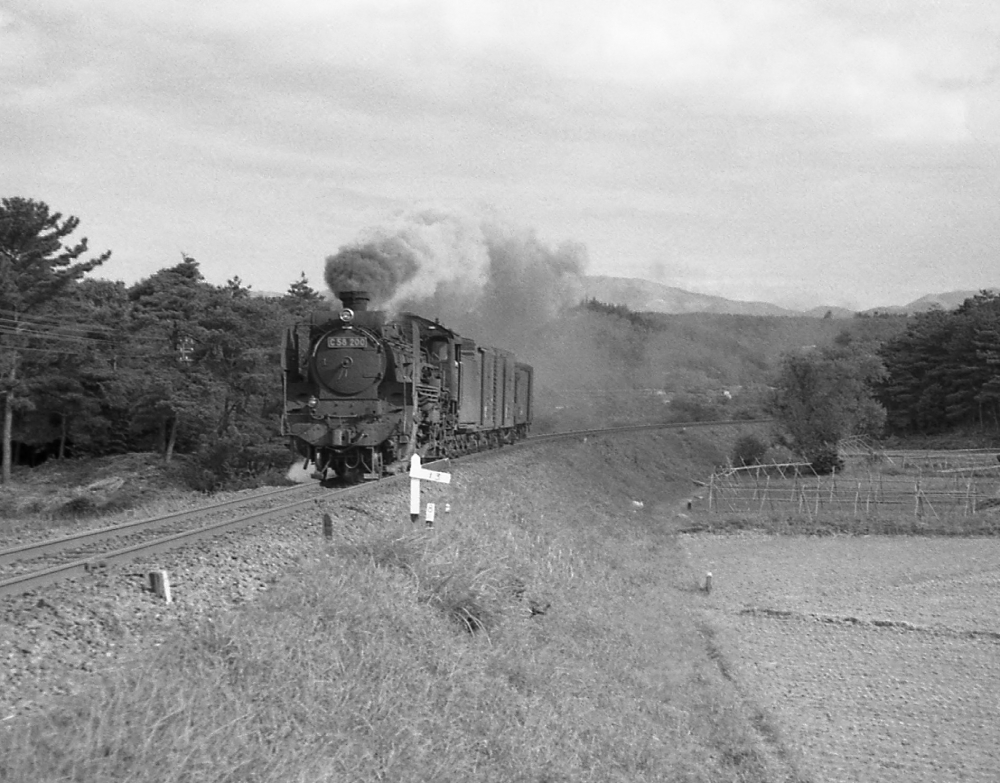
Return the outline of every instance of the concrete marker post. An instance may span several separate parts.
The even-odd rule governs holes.
[[[331,516],[327,513],[323,513],[323,535],[326,540],[331,540],[333,533],[333,524]]]
[[[426,506],[425,523],[427,527],[433,527],[434,521],[435,520],[436,506],[434,502],[429,502]]]

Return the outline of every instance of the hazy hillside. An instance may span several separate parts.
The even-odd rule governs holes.
[[[904,317],[854,318],[843,320],[796,316],[759,316],[712,313],[636,313],[621,307],[587,305],[545,326],[530,342],[514,347],[518,355],[535,367],[537,412],[543,417],[573,418],[581,426],[610,421],[639,420],[669,416],[677,420],[736,416],[746,409],[759,414],[757,407],[784,353],[804,350],[830,342],[840,333],[847,330],[854,338],[877,343],[900,332],[907,325]]]
[[[738,315],[806,316],[816,318],[830,317],[835,319],[852,318],[856,313],[846,308],[831,306],[818,306],[805,311],[796,311],[765,302],[732,300],[721,297],[695,293],[643,279],[602,276],[590,276],[583,279],[586,297],[612,304],[621,304],[634,311],[678,314],[699,312]],[[911,314],[927,311],[936,307],[948,310],[960,306],[966,299],[978,294],[979,290],[961,290],[944,293],[929,294],[907,304],[879,306],[865,311],[866,313]]]
[[[654,312],[675,314],[701,312],[750,315],[802,315],[797,312],[764,302],[749,302],[730,300],[725,298],[690,292],[643,279],[602,276],[588,276],[583,279],[586,297],[613,304],[622,304],[637,312]]]
[[[903,306],[890,306],[875,308],[867,312],[873,312],[897,314],[911,314],[925,312],[937,308],[948,310],[956,308],[966,300],[981,292],[977,290],[959,290],[943,293],[926,295]],[[986,289],[994,292],[998,289]]]

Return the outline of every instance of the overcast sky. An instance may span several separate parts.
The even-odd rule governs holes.
[[[418,207],[456,208],[532,230],[546,244],[579,243],[587,247],[588,273],[646,278],[700,293],[800,307],[901,305],[926,293],[1000,285],[1000,2],[996,0],[430,0],[267,0],[0,0],[0,196],[32,197],[77,218],[94,251],[114,251],[99,276],[132,282],[191,254],[213,284],[237,274],[256,290],[283,291],[302,273],[322,289],[323,259],[368,231]]]

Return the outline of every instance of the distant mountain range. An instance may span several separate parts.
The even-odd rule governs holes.
[[[586,298],[594,298],[604,303],[624,305],[635,312],[655,312],[672,314],[701,312],[748,315],[825,317],[829,313],[832,318],[847,318],[855,316],[855,311],[839,307],[817,307],[802,311],[783,308],[767,302],[732,300],[721,297],[700,294],[642,279],[601,276],[588,276],[583,279]],[[980,291],[972,290],[926,295],[905,305],[878,307],[862,312],[871,313],[912,314],[927,311],[937,307],[947,310],[955,308]]]

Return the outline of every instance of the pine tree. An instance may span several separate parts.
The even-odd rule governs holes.
[[[889,341],[881,352],[889,375],[881,390],[881,398],[887,409],[891,428],[903,432],[927,432],[942,431],[958,426],[1000,426],[1000,295],[984,291],[951,312],[939,310],[915,316],[904,333]]]
[[[23,386],[19,372],[30,337],[30,318],[65,295],[69,286],[110,258],[110,251],[86,261],[78,261],[87,251],[87,238],[67,247],[63,242],[78,228],[79,220],[72,216],[64,219],[60,213],[51,213],[47,204],[24,198],[5,198],[0,203],[0,348],[0,394],[3,400],[3,423],[0,450],[3,465],[0,483],[9,483],[12,462],[11,446],[14,411],[21,407]]]
[[[212,426],[218,389],[209,369],[202,360],[206,335],[201,320],[208,305],[213,287],[205,282],[195,259],[182,254],[182,263],[159,271],[129,288],[128,295],[133,307],[130,345],[133,354],[128,360],[134,385],[130,394],[134,402],[133,422],[135,426],[156,429],[165,461],[171,461],[180,436],[195,437],[196,433]]]

